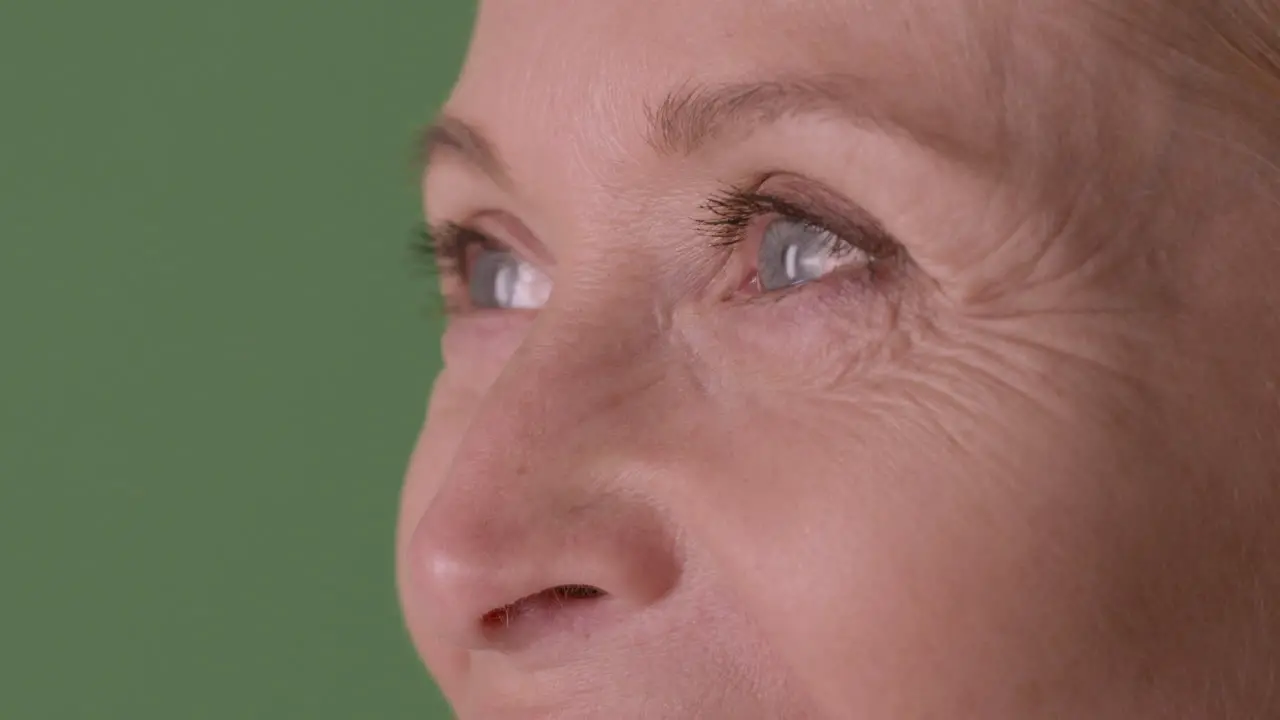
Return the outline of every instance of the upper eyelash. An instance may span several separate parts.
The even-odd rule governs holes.
[[[701,232],[716,239],[718,246],[730,246],[745,240],[747,226],[757,217],[771,213],[796,219],[820,228],[825,226],[822,222],[803,209],[781,198],[749,190],[731,189],[716,194],[701,205],[708,215],[695,221]]]
[[[702,232],[718,240],[718,245],[727,246],[743,241],[747,227],[753,219],[763,214],[774,213],[808,222],[817,227],[823,227],[823,222],[801,208],[781,198],[749,190],[729,189],[712,196],[701,206],[709,215],[695,221]],[[446,223],[434,229],[424,224],[417,226],[414,231],[413,249],[416,255],[433,266],[438,264],[457,265],[463,257],[466,246],[473,242],[486,243],[491,241],[480,233],[453,223]]]
[[[429,267],[434,267],[440,254],[438,234],[432,232],[423,222],[414,226],[411,232],[410,250],[414,259],[421,262]]]
[[[461,270],[466,256],[466,248],[473,243],[488,244],[492,242],[480,232],[452,223],[446,223],[433,229],[423,223],[415,227],[412,248],[415,256],[434,269],[442,267],[451,270]]]
[[[695,221],[700,231],[716,240],[715,245],[722,247],[732,246],[747,240],[747,231],[752,221],[763,215],[773,214],[806,224],[813,230],[831,232],[845,242],[867,253],[876,264],[889,260],[902,258],[901,245],[873,218],[865,214],[857,219],[827,218],[802,204],[751,189],[729,189],[713,196],[701,206],[709,215]]]
[[[745,241],[748,225],[757,217],[771,213],[802,221],[820,229],[827,229],[827,223],[801,207],[782,198],[749,190],[733,188],[716,193],[701,205],[708,215],[694,221],[702,233],[716,239],[716,246],[727,247]],[[482,233],[454,223],[446,223],[434,229],[422,223],[415,228],[412,248],[415,255],[433,269],[443,267],[451,271],[466,271],[463,266],[467,247],[475,242],[485,246],[494,242]]]

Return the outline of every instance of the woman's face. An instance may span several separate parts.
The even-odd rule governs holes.
[[[482,3],[467,65],[440,122],[426,136],[425,198],[452,310],[443,344],[445,361],[406,481],[398,544],[402,598],[413,640],[462,718],[1026,718],[1245,717],[1272,702],[1280,629],[1276,624],[1280,421],[1276,173],[1266,174],[1265,131],[1191,99],[1173,71],[1141,64],[1114,21],[1074,0],[902,2],[824,0],[489,0]]]

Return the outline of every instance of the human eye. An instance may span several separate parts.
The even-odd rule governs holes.
[[[450,223],[420,233],[418,248],[421,255],[440,272],[442,291],[451,309],[456,312],[471,310],[536,310],[544,305],[552,289],[551,279],[539,266],[497,239],[476,229]]]
[[[756,258],[756,277],[761,290],[768,292],[811,282],[842,268],[865,268],[872,259],[868,253],[845,240],[829,229],[800,218],[781,216],[769,221],[762,231]]]
[[[742,290],[758,294],[775,293],[833,277],[867,280],[901,254],[901,248],[876,221],[860,210],[841,211],[823,192],[803,192],[792,183],[776,190],[756,189],[732,189],[718,194],[704,205],[710,216],[698,222],[703,230],[723,245],[740,246],[746,257],[746,269],[739,285]]]

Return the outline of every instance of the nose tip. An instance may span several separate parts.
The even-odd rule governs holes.
[[[677,581],[680,569],[670,536],[655,513],[642,504],[620,501],[559,509],[545,504],[535,512],[526,507],[490,503],[487,507],[467,502],[446,490],[432,504],[417,525],[409,546],[411,568],[423,611],[435,632],[451,645],[462,648],[516,650],[549,638],[598,629],[622,621],[667,594]]]

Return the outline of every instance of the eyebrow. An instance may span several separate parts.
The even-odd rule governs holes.
[[[827,114],[879,132],[906,136],[919,144],[951,154],[959,151],[959,139],[950,132],[947,113],[943,107],[929,107],[914,99],[922,93],[921,89],[906,91],[851,75],[830,75],[792,78],[763,82],[732,83],[713,86],[691,85],[670,93],[657,106],[647,110],[649,144],[662,154],[691,154],[728,134],[749,132],[756,127],[776,122],[787,116],[810,114]]]
[[[972,161],[978,152],[955,132],[954,111],[941,104],[930,106],[913,98],[919,90],[908,95],[849,75],[707,85],[688,84],[669,93],[656,105],[645,106],[646,127],[645,140],[660,156],[689,156],[731,134],[747,135],[754,129],[794,115],[827,113],[863,127],[908,138],[947,157]],[[480,130],[460,119],[445,113],[424,131],[418,154],[425,167],[440,152],[454,152],[502,184],[511,182],[506,165]]]
[[[418,158],[424,170],[439,153],[452,152],[478,168],[502,185],[510,184],[509,171],[497,152],[493,143],[477,128],[460,119],[445,114],[440,116],[423,131],[419,141]]]

